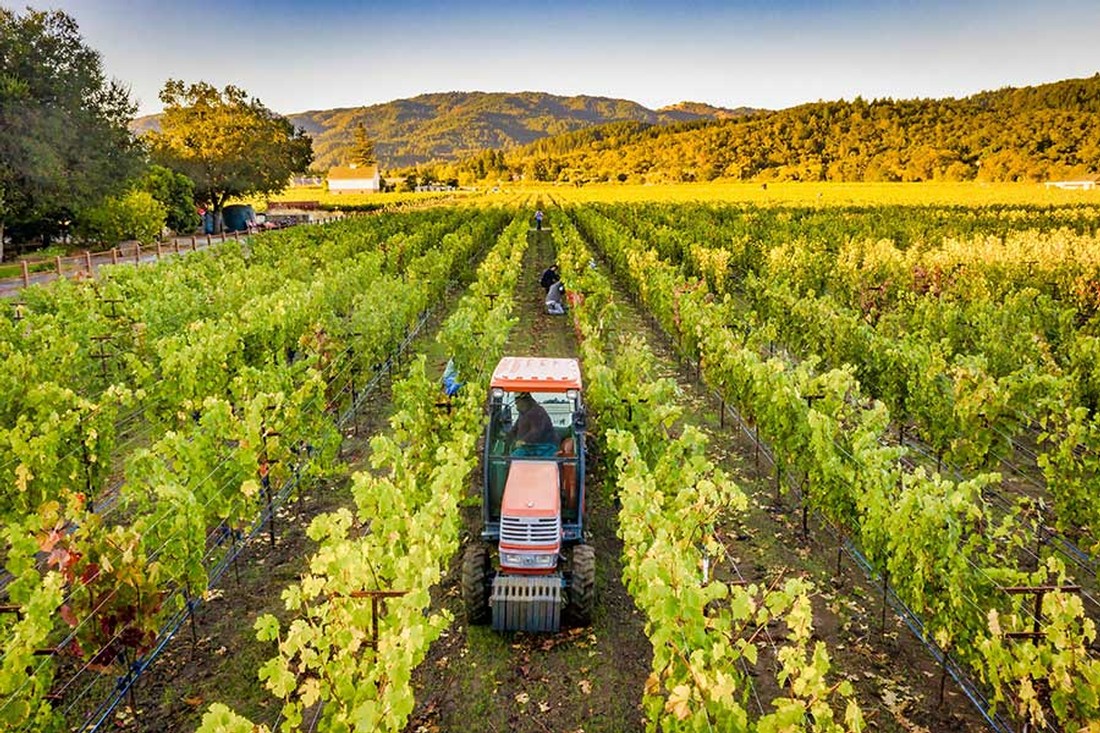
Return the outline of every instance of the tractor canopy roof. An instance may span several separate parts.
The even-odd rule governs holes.
[[[577,359],[529,357],[505,357],[498,363],[491,380],[491,388],[500,388],[508,391],[547,392],[562,392],[569,389],[582,390],[580,369]]]

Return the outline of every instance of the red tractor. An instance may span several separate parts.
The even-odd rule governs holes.
[[[580,370],[576,359],[505,357],[496,367],[490,385],[489,421],[484,442],[482,501],[483,526],[479,540],[465,549],[461,587],[469,624],[491,623],[495,631],[558,631],[563,615],[573,623],[590,624],[595,606],[595,552],[585,541],[585,417]]]

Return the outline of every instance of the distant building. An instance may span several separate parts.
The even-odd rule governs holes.
[[[378,193],[381,189],[381,179],[378,165],[364,166],[353,165],[349,166],[341,166],[330,168],[327,178],[329,192],[338,194],[343,193]]]
[[[1047,181],[1044,185],[1048,188],[1057,188],[1065,190],[1092,190],[1097,188],[1097,177],[1093,176],[1074,180],[1054,181]]]
[[[320,176],[295,176],[291,178],[291,185],[300,187],[309,186],[319,186],[323,184],[324,179]]]

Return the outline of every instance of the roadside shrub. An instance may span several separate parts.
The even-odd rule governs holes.
[[[107,197],[100,205],[83,211],[78,222],[78,234],[86,239],[96,241],[108,246],[113,246],[125,240],[135,239],[144,244],[152,243],[164,228],[167,217],[166,207],[146,191],[133,191],[119,196]]]

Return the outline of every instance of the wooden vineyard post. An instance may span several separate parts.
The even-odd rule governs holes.
[[[135,244],[135,248],[134,259],[135,264],[140,264],[141,259],[141,248],[140,244]]]
[[[85,267],[89,275],[95,274],[93,272],[93,266],[92,257],[90,251],[85,250],[84,253]]]
[[[948,667],[950,644],[942,649],[941,673],[938,692],[938,707],[942,707],[945,697],[946,680],[948,675]]]
[[[760,444],[759,431],[758,427],[754,425],[753,428],[753,435],[754,457],[755,467],[759,472],[760,462]]]
[[[840,579],[842,567],[842,560],[845,538],[844,532],[842,530],[838,532],[838,541],[836,565],[836,572],[835,574],[838,580]]]
[[[29,286],[29,266],[26,260],[22,260],[21,263],[22,278],[24,287]]]
[[[371,621],[370,640],[363,642],[365,646],[378,650],[378,621],[382,599],[405,596],[409,591],[387,590],[367,590],[363,591],[352,591],[345,596],[335,593],[332,598],[371,599]]]
[[[117,247],[113,247],[111,250],[112,265],[117,265],[119,260],[119,250]]]
[[[197,240],[196,236],[192,235],[190,240],[191,242],[191,248],[192,252],[197,251]]]
[[[1032,631],[1026,631],[1008,632],[1004,635],[1006,639],[1030,639],[1034,645],[1038,646],[1040,640],[1045,634],[1041,631],[1042,617],[1042,603],[1046,594],[1051,592],[1072,593],[1079,593],[1082,587],[1074,585],[1067,585],[1063,586],[1010,586],[1002,588],[1008,595],[1034,595]],[[1033,730],[1029,721],[1025,720],[1020,733],[1029,733]],[[1034,677],[1031,682],[1034,686]]]
[[[59,256],[55,256],[55,264],[57,277],[60,278],[63,276],[62,267],[62,258]]]
[[[882,583],[882,605],[880,625],[880,637],[884,637],[885,633],[885,626],[888,603],[889,579],[889,568],[883,570]]]
[[[269,538],[271,549],[275,548],[275,510],[273,502],[274,498],[270,480],[270,464],[278,462],[269,459],[267,439],[271,437],[278,437],[281,433],[267,429],[266,420],[261,426],[261,437],[263,448],[259,469],[259,473],[267,505],[269,517]],[[267,409],[270,413],[275,409],[275,405],[269,405]]]
[[[106,346],[114,337],[108,333],[106,335],[94,336],[90,338],[99,343],[99,349],[97,353],[91,353],[91,357],[99,360],[101,367],[102,376],[106,379],[108,376],[108,366],[107,361],[113,355],[108,352]]]

